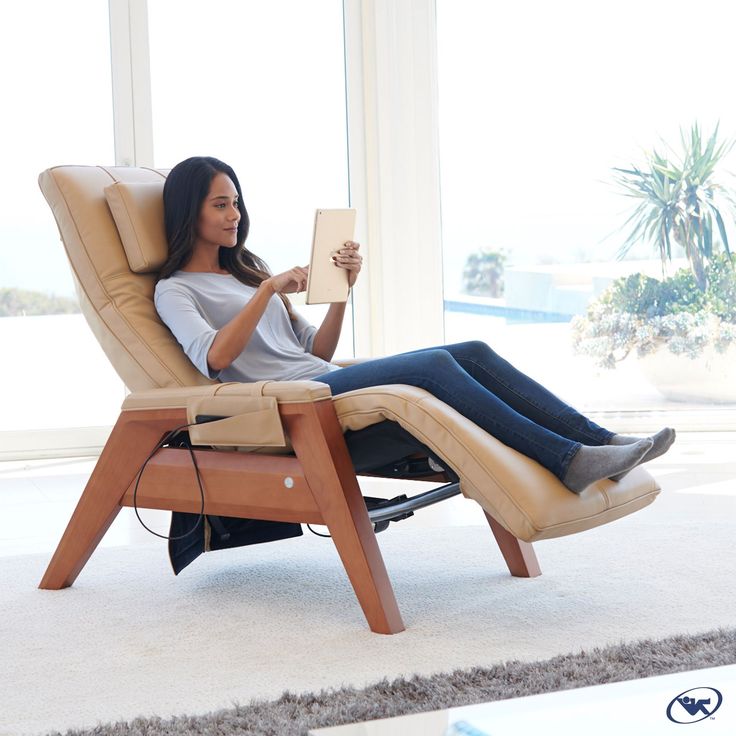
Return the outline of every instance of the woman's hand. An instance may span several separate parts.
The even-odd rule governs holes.
[[[308,267],[295,267],[287,271],[270,277],[266,280],[271,286],[275,293],[297,293],[306,290],[308,274]]]
[[[356,281],[362,265],[362,257],[358,252],[360,244],[353,241],[347,241],[340,250],[336,251],[332,258],[333,262],[337,266],[348,270],[348,281],[349,287],[352,287]]]

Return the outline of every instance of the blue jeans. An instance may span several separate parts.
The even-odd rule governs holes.
[[[463,343],[419,350],[384,358],[371,360],[327,373],[313,379],[330,385],[333,395],[357,389],[386,384],[406,384],[425,389],[505,444],[537,461],[562,480],[571,460],[582,444],[595,446],[607,444],[614,433],[595,424],[499,356],[483,342],[471,341]]]

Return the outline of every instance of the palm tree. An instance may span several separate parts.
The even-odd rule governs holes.
[[[705,266],[722,247],[730,260],[731,256],[723,213],[729,208],[732,214],[735,203],[733,192],[715,180],[714,172],[717,165],[733,146],[733,141],[718,142],[718,124],[705,145],[698,125],[694,123],[688,136],[681,131],[683,155],[669,158],[655,151],[646,154],[647,166],[643,168],[633,166],[629,169],[614,168],[615,180],[625,195],[636,199],[639,203],[622,227],[632,227],[618,254],[622,258],[636,242],[647,240],[653,243],[658,251],[664,268],[671,257],[672,242],[679,244],[684,250],[699,288],[705,292],[707,281]]]

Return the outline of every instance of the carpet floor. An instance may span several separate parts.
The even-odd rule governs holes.
[[[258,736],[306,736],[311,729],[321,728],[526,696],[653,676],[720,666],[736,663],[736,629],[722,630],[704,634],[643,641],[555,657],[545,661],[528,663],[514,661],[488,668],[477,667],[426,677],[398,678],[392,681],[385,679],[364,689],[342,688],[302,694],[285,693],[273,702],[253,702],[201,716],[182,716],[169,719],[151,718],[101,725],[93,729],[67,731],[67,736],[178,736],[182,734],[221,736],[249,735]]]
[[[695,634],[733,626],[736,594],[735,496],[724,493],[680,493],[674,488],[647,509],[601,528],[535,545],[544,575],[534,579],[510,578],[487,526],[415,527],[399,525],[378,537],[407,630],[393,637],[370,634],[331,542],[313,536],[204,556],[177,578],[170,573],[163,544],[99,548],[71,588],[57,592],[36,589],[49,558],[48,554],[0,558],[0,641],[6,664],[0,673],[0,735],[34,734],[133,719],[207,713],[254,700],[274,700],[284,692],[301,693],[348,687],[360,689],[386,678],[423,676],[475,667],[491,668],[508,661],[531,662],[636,640]]]

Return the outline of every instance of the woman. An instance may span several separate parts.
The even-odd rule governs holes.
[[[603,477],[618,480],[634,466],[663,454],[674,441],[675,431],[667,428],[646,439],[619,435],[596,425],[497,355],[481,341],[419,350],[342,368],[330,363],[339,339],[345,304],[331,304],[319,330],[293,311],[285,295],[306,289],[307,269],[299,266],[272,276],[264,262],[244,247],[250,224],[238,179],[231,168],[215,158],[192,157],[172,168],[164,187],[165,223],[170,255],[160,274],[155,293],[156,308],[196,367],[205,375],[228,381],[289,380],[311,379],[329,384],[334,395],[355,389],[384,384],[409,384],[425,389],[507,445],[531,457],[556,475],[568,489],[577,493]],[[335,256],[335,266],[346,269],[351,288],[359,275],[362,260],[357,243],[349,242]]]

